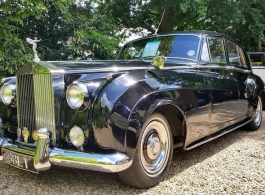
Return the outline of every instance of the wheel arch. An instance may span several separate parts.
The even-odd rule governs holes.
[[[151,114],[158,112],[162,113],[168,121],[171,131],[172,134],[174,147],[180,146],[183,144],[185,135],[186,135],[186,126],[185,121],[186,121],[184,113],[181,111],[179,107],[173,104],[169,104],[167,103],[163,104],[162,102],[156,109],[155,108]]]
[[[128,142],[132,141],[131,136],[128,136],[129,129],[127,130],[126,139],[126,149],[127,153],[129,153],[132,158],[134,158],[135,152],[135,150],[137,146],[138,138],[144,124],[148,119],[150,117],[155,113],[158,112],[165,116],[170,126],[170,128],[172,135],[173,141],[173,145],[174,147],[178,147],[183,146],[185,140],[186,132],[186,117],[184,113],[176,103],[172,100],[166,100],[164,99],[153,103],[145,112],[146,113],[142,116],[142,120],[136,120],[135,137],[133,145],[132,144],[128,144]],[[135,123],[135,118],[131,117],[130,121]]]

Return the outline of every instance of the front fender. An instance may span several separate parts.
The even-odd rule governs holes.
[[[146,94],[147,94],[154,90],[144,82],[140,78],[143,78],[144,72],[140,73],[137,75],[140,79],[135,80],[135,75],[131,72],[132,73],[125,74],[117,78],[111,82],[106,84],[101,90],[98,94],[93,104],[92,113],[92,128],[96,144],[102,148],[110,148],[124,152],[126,144],[125,141],[125,137],[126,131],[129,125],[129,117],[135,104]]]
[[[180,112],[184,119],[182,120],[186,121],[187,114],[191,113],[199,107],[199,103],[198,103],[196,95],[192,89],[169,89],[162,91],[155,91],[145,96],[138,101],[135,105],[130,115],[129,123],[126,134],[126,152],[133,158],[135,154],[135,148],[136,150],[139,135],[145,122],[150,116],[150,115],[161,107],[170,105]],[[187,127],[189,124],[187,122]]]

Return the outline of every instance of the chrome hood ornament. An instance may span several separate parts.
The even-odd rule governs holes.
[[[37,54],[36,47],[37,49],[37,44],[35,43],[42,41],[40,40],[36,40],[38,39],[33,40],[29,38],[26,38],[26,41],[30,44],[32,44],[32,48],[34,55],[34,60],[35,62],[39,62],[40,60],[40,59]]]

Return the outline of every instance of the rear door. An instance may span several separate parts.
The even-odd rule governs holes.
[[[231,66],[230,74],[232,78],[236,80],[239,90],[239,108],[240,110],[238,118],[239,117],[243,118],[247,116],[248,108],[248,97],[250,95],[255,82],[250,78],[249,77],[250,68],[247,62],[247,60],[244,53],[242,48],[237,44],[234,42],[230,40],[226,39],[225,42],[226,49],[227,53],[229,66]]]
[[[208,63],[204,68],[208,67],[208,71],[213,73],[211,77],[208,80],[211,90],[212,103],[211,122],[211,129],[213,133],[232,124],[238,118],[240,114],[240,110],[239,93],[237,80],[235,79],[233,74],[231,71],[227,60],[225,48],[224,41],[222,37],[207,37],[204,41],[202,50],[202,54],[201,61]]]

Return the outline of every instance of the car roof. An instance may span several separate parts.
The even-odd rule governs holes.
[[[226,35],[213,31],[197,30],[195,31],[180,31],[171,33],[163,34],[159,34],[162,35],[168,35],[173,34],[171,35],[187,34],[192,35],[207,36],[226,36]],[[151,36],[153,36],[152,34]]]
[[[206,36],[215,37],[213,36],[222,37],[231,40],[239,45],[240,45],[239,43],[229,36],[224,34],[213,31],[197,30],[193,31],[180,31],[169,33],[159,34],[155,34],[149,35],[139,38],[132,40],[126,43],[129,43],[140,40],[156,37],[162,36],[179,35],[193,35],[203,37],[208,37]]]
[[[214,36],[225,37],[233,40],[232,38],[224,34],[212,31],[198,30],[194,31],[181,31],[169,33],[159,34],[155,34],[149,35],[142,37],[132,40],[133,41],[149,38],[161,36],[179,35],[188,35],[205,36]],[[130,40],[129,42],[131,42]]]

